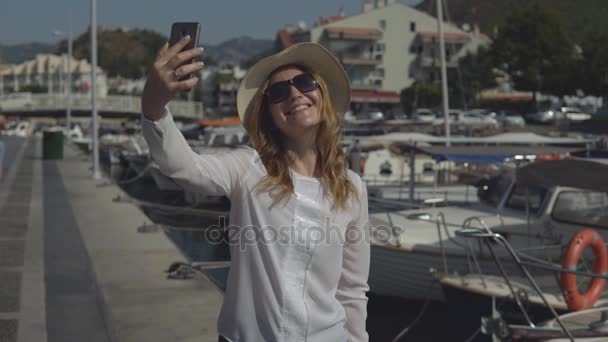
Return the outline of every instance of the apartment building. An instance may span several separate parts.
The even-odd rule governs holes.
[[[307,28],[302,25],[295,27],[288,27],[278,32],[275,47],[279,50],[299,42],[308,41],[320,43],[332,51],[339,58],[349,77],[353,88],[353,103],[398,103],[400,91],[417,81],[427,83],[440,82],[439,69],[440,65],[437,28],[438,23],[436,18],[409,6],[401,4],[396,0],[364,0],[360,14],[348,16],[342,11],[339,15],[326,18],[319,18],[311,28]],[[476,30],[464,31],[453,24],[444,24],[448,68],[456,68],[460,59],[468,53],[474,53],[479,46],[491,43],[490,39]]]
[[[68,73],[68,59],[67,55],[39,54],[33,59],[17,65],[13,65],[0,71],[0,94],[4,93],[17,92],[23,91],[28,86],[39,86],[46,89],[49,94],[66,94],[68,90],[68,85],[67,81]],[[91,87],[91,65],[85,60],[79,60],[72,58],[70,65],[72,76],[72,91],[76,93],[90,93]],[[99,66],[97,69],[97,90],[98,96],[105,96],[107,93],[107,85],[105,73]]]

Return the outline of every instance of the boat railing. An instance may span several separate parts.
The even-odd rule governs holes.
[[[520,297],[514,288],[508,275],[502,263],[495,252],[491,242],[494,242],[502,246],[506,249],[513,260],[522,272],[540,298],[551,313],[565,335],[570,341],[575,342],[574,337],[564,324],[555,310],[548,302],[544,294],[534,279],[529,272],[526,266],[540,266],[544,269],[548,265],[533,265],[534,263],[523,261],[518,252],[516,252],[506,239],[500,234],[494,232],[486,225],[482,223],[482,227],[470,227],[461,229],[454,232],[457,236],[469,239],[477,239],[485,243],[501,273],[510,292],[529,326],[534,328],[535,326],[523,304]],[[586,273],[552,266],[551,269],[555,271],[579,274]],[[590,275],[602,277],[603,275]]]
[[[437,230],[439,245],[441,253],[443,269],[443,274],[448,274],[449,270],[445,242],[448,241],[454,245],[460,247],[464,250],[469,272],[474,272],[483,275],[483,273],[478,259],[478,255],[481,255],[481,248],[479,248],[480,253],[476,253],[474,248],[470,239],[466,239],[464,243],[454,238],[448,229],[445,214],[440,211],[436,216],[435,221]],[[475,217],[472,217],[465,220],[462,227],[465,228],[470,227],[474,222],[478,222],[483,227],[488,227],[483,219],[485,216],[479,216]],[[482,277],[482,281],[485,285],[485,282]],[[486,216],[489,217],[494,217],[492,216]]]

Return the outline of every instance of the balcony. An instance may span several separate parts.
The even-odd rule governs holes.
[[[419,66],[422,67],[440,67],[440,61],[439,57],[423,56],[418,56],[417,61]],[[451,68],[456,68],[458,65],[458,61],[454,59],[450,59],[452,60],[446,60],[446,67]]]
[[[343,65],[353,65],[370,66],[374,66],[378,65],[382,63],[382,60],[372,58],[371,56],[361,55],[353,55],[351,56],[342,56],[341,55],[340,60]]]
[[[366,90],[377,90],[381,89],[381,84],[377,83],[377,81],[383,81],[381,80],[375,80],[368,79],[364,80],[352,80],[351,82],[351,86],[353,89]]]
[[[373,41],[377,40],[382,39],[383,35],[382,31],[376,28],[369,28],[347,27],[330,27],[325,30],[327,37],[330,41],[335,40],[344,40]]]

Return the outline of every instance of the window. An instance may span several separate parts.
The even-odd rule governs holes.
[[[379,22],[379,26],[380,30],[384,31],[386,30],[386,26],[387,26],[386,20],[380,20]]]
[[[385,44],[383,43],[379,43],[375,45],[375,51],[378,52],[384,52],[385,50]]]
[[[375,56],[375,59],[378,61],[382,61],[383,57],[383,55],[379,54]]]
[[[383,78],[385,76],[385,72],[384,68],[378,68],[376,71],[376,75]]]
[[[547,193],[546,189],[538,187],[531,186],[527,187],[517,184],[511,194],[508,200],[507,199],[506,207],[513,209],[525,211],[526,209],[526,201],[528,206],[531,213],[535,214],[539,213],[545,197]]]
[[[412,21],[411,23],[410,21],[410,32],[416,32],[416,23]]]
[[[587,226],[605,227],[608,222],[608,193],[585,191],[563,191],[558,196],[552,211],[552,216],[555,220]]]

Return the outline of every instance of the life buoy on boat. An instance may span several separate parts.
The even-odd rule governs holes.
[[[571,270],[575,270],[583,252],[587,247],[591,247],[594,255],[593,268],[593,273],[598,274],[604,274],[608,273],[608,255],[601,235],[592,229],[585,229],[578,232],[572,239],[569,244],[562,263],[563,268]],[[576,281],[576,273],[561,273],[561,284],[564,294],[565,299],[569,309],[576,311],[583,309],[592,307],[594,303],[598,300],[606,285],[606,278],[593,278],[585,293],[581,294],[578,289]]]

